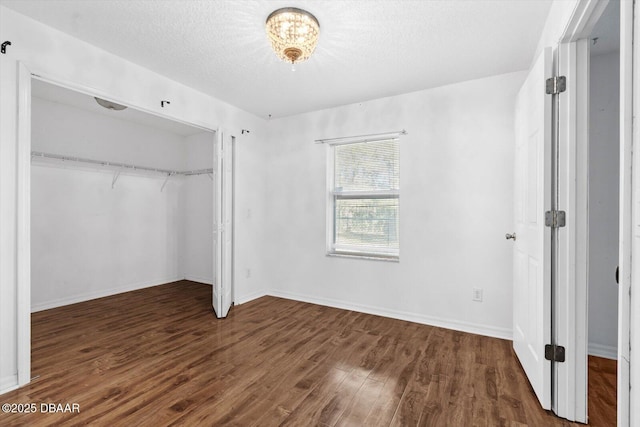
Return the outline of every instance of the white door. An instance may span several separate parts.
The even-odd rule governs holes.
[[[222,318],[226,316],[232,304],[233,279],[232,275],[233,265],[233,146],[233,137],[228,137],[220,128],[216,133],[216,147],[214,151],[215,179],[214,211],[215,215],[214,250],[214,263],[215,267],[212,297],[212,305],[217,317]]]
[[[233,284],[233,239],[234,189],[234,137],[222,133],[223,144],[222,169],[221,179],[222,191],[221,203],[222,205],[222,220],[224,225],[222,236],[222,250],[221,257],[222,271],[221,316],[225,318],[233,302],[232,298]]]
[[[543,408],[551,409],[551,362],[544,358],[544,347],[551,342],[551,309],[550,228],[545,226],[545,211],[549,210],[551,189],[550,184],[551,118],[551,96],[545,93],[545,80],[552,74],[551,49],[547,47],[536,61],[521,89],[516,100],[516,135],[514,196],[515,204],[514,277],[513,304],[513,344],[515,352]]]
[[[221,277],[222,264],[220,255],[222,252],[222,229],[221,224],[222,212],[220,200],[220,196],[222,193],[221,179],[222,163],[222,133],[219,129],[216,133],[214,152],[214,186],[213,205],[214,218],[213,255],[214,275],[212,297],[212,305],[217,317],[221,317],[222,308],[221,295],[222,286]]]

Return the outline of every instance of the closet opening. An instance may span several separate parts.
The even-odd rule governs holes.
[[[122,109],[105,108],[92,96],[33,78],[31,84],[30,257],[31,313],[169,283],[186,281],[209,285],[216,283],[216,209],[219,187],[216,183],[216,132],[143,112],[130,107]],[[32,360],[31,377],[37,377],[50,361]],[[79,337],[90,348],[91,337]],[[33,334],[32,347],[47,345],[36,342]],[[185,290],[194,284],[185,282]]]

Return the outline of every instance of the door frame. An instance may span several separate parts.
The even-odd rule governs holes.
[[[59,78],[54,72],[32,68],[23,61],[19,61],[17,75],[18,85],[17,144],[16,150],[17,188],[17,227],[16,240],[17,252],[16,257],[17,285],[16,294],[17,304],[16,308],[17,370],[17,388],[21,387],[31,382],[31,218],[31,115],[32,107],[31,84],[34,78],[45,82],[88,95],[110,100],[146,113],[201,129],[212,133],[214,138],[219,130],[198,122],[181,120],[168,114],[164,114],[141,107],[125,100],[115,99],[109,94],[91,87]]]
[[[618,426],[638,425],[640,421],[640,407],[629,403],[640,400],[640,394],[637,389],[640,385],[640,342],[640,330],[637,326],[640,321],[640,294],[637,289],[631,294],[631,287],[636,288],[640,285],[640,274],[635,273],[639,257],[632,254],[639,249],[635,244],[638,235],[632,231],[637,230],[640,225],[640,215],[637,197],[640,190],[640,174],[632,174],[631,163],[637,172],[639,166],[640,156],[632,156],[634,146],[640,147],[640,126],[633,119],[635,113],[640,110],[640,44],[633,42],[640,32],[640,1],[621,2],[621,84],[621,95],[624,101],[621,105],[621,126],[620,130],[625,156],[625,171],[624,182],[625,194],[621,194],[621,201],[625,201],[624,210],[626,217],[622,231],[626,234],[627,240],[621,248],[624,262],[628,268],[621,271],[622,283],[619,294],[619,343],[624,340],[625,344],[623,349],[619,351],[618,382]],[[630,263],[633,258],[636,268]]]
[[[566,362],[558,365],[556,380],[557,400],[557,415],[575,421],[587,423],[588,333],[588,208],[588,145],[583,142],[588,141],[589,37],[609,0],[583,0],[578,3],[559,41],[557,52],[557,72],[567,78],[567,88],[560,98],[559,112],[560,166],[560,180],[559,184],[560,208],[567,210],[567,225],[565,233],[560,233],[559,243],[558,284],[558,298],[555,315],[559,343],[566,346]],[[620,279],[619,296],[628,288],[631,278],[631,140],[622,136],[631,130],[631,120],[621,121],[620,174]],[[628,353],[629,331],[628,303],[619,297],[618,351],[618,425],[629,425],[630,376],[623,368],[624,352]],[[621,96],[626,92],[630,93],[631,31],[621,27]],[[621,21],[631,22],[632,2],[621,2]],[[630,99],[621,100],[621,116],[630,114]]]

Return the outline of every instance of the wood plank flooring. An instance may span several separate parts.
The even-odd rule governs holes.
[[[616,426],[617,396],[617,361],[593,356],[589,356],[588,361],[589,376],[588,378],[589,408],[588,412],[589,416],[589,425],[600,426]]]
[[[267,296],[232,309],[227,319],[217,320],[211,312],[211,287],[189,282],[177,282],[32,314],[32,374],[40,376],[26,387],[0,396],[0,403],[79,403],[80,413],[0,414],[1,426],[29,425],[163,426],[167,425],[306,426],[568,426],[575,425],[541,410],[512,352],[510,342],[423,325]]]

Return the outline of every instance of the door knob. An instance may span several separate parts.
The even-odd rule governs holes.
[[[516,234],[515,232],[511,234],[507,233],[505,236],[505,237],[507,240],[511,239],[515,241],[516,239]]]

